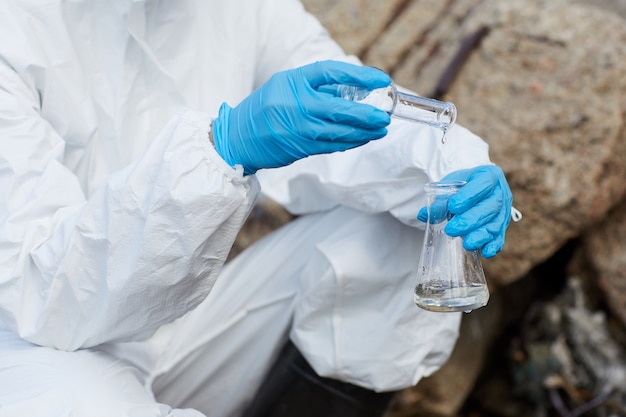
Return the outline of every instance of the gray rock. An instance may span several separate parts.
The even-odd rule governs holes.
[[[626,325],[626,203],[622,203],[613,213],[596,226],[588,229],[583,238],[583,251],[586,258],[592,268],[587,279],[595,279],[603,294],[608,306],[614,315],[620,320],[622,324]]]
[[[317,17],[329,31],[334,39],[338,42],[347,53],[362,57],[369,46],[376,41],[387,30],[388,22],[392,21],[402,8],[403,0],[370,1],[358,0],[343,0],[339,1],[329,0],[304,0],[303,3],[308,11]]]

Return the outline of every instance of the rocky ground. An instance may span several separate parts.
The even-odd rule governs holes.
[[[626,369],[624,356],[626,315],[626,9],[626,0],[332,0],[304,0],[305,7],[318,17],[347,52],[389,72],[397,83],[423,94],[453,101],[459,110],[459,121],[489,142],[492,159],[504,168],[524,220],[510,227],[505,252],[484,264],[493,295],[488,306],[464,316],[459,343],[449,361],[439,372],[397,395],[397,400],[388,417],[431,416],[497,417],[546,416],[626,416]],[[233,254],[292,217],[271,202],[265,201],[254,211],[236,244]]]

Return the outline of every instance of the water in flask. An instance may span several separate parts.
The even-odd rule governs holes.
[[[466,183],[462,181],[432,182],[426,185],[428,218],[426,225],[426,230],[420,260],[418,267],[414,298],[415,303],[420,307],[427,310],[440,312],[463,311],[468,312],[487,304],[489,297],[489,292],[479,256],[477,251],[467,251],[463,246],[462,238],[449,236],[445,231],[446,223],[454,216],[448,210],[448,200]]]

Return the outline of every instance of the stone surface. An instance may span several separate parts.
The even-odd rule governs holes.
[[[371,1],[363,0],[344,0],[340,1],[330,0],[306,0],[302,2],[308,11],[317,17],[329,30],[332,36],[348,54],[363,56],[368,46],[375,42],[386,30],[389,24],[402,10],[406,1],[402,0]]]
[[[601,289],[608,306],[612,313],[626,326],[626,203],[615,209],[604,221],[587,231],[583,238],[583,251],[591,266],[591,276],[597,280],[597,284]]]
[[[616,13],[626,19],[626,1],[622,0],[573,0],[575,3],[583,5],[593,5],[610,12]]]

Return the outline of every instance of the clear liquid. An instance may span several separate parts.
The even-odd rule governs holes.
[[[414,295],[414,300],[417,306],[426,310],[438,312],[456,312],[460,311],[469,312],[475,309],[486,305],[489,298],[489,293],[487,287],[483,285],[467,287],[447,288],[442,287],[424,286],[421,284],[416,287]]]
[[[441,140],[442,144],[445,144],[446,140],[447,133],[449,128],[445,127],[440,129],[443,133],[442,132],[442,136]]]

